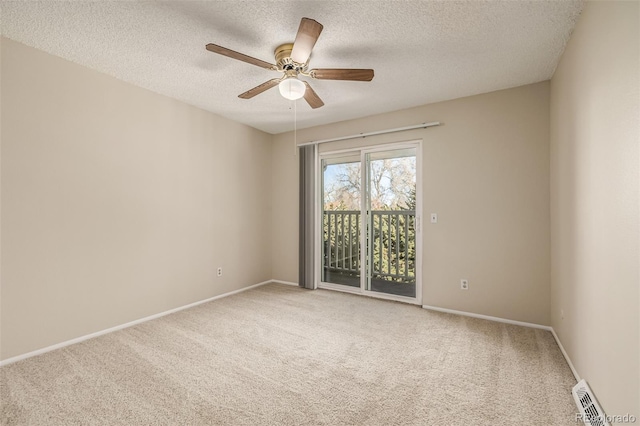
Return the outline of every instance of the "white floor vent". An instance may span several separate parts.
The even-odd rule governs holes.
[[[580,411],[577,417],[577,420],[582,420],[585,425],[596,426],[611,426],[608,422],[605,414],[595,398],[595,397],[585,380],[581,380],[578,384],[574,386],[572,392],[576,405]]]

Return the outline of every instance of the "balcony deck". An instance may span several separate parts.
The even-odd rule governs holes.
[[[416,297],[416,290],[415,283],[399,283],[377,278],[372,278],[371,289],[372,291],[377,292],[408,297],[412,298]],[[354,287],[360,287],[360,277],[338,271],[325,270],[325,277],[324,281],[326,282]]]

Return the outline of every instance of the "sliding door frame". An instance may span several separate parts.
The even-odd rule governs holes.
[[[422,305],[422,269],[423,265],[422,258],[422,171],[422,139],[409,141],[372,145],[336,150],[319,153],[317,157],[316,174],[316,222],[315,226],[316,234],[316,253],[315,258],[317,287],[327,289],[363,295],[371,297],[402,302],[413,304]],[[335,158],[351,154],[360,156],[361,165],[366,165],[366,155],[375,152],[403,149],[412,148],[416,149],[416,270],[416,297],[414,298],[366,290],[367,270],[367,219],[364,214],[360,214],[360,264],[361,268],[360,279],[360,287],[351,287],[322,281],[322,269],[323,265],[321,261],[323,240],[322,233],[323,215],[322,160],[328,158]],[[368,167],[361,167],[361,213],[367,211],[367,195],[365,195]]]

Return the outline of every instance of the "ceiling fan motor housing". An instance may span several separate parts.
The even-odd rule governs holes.
[[[291,59],[291,54],[293,47],[293,43],[287,43],[281,45],[276,48],[274,52],[276,63],[278,70],[286,72],[289,71],[294,71],[296,74],[301,72],[305,72],[308,65],[308,61],[304,64],[297,63]]]

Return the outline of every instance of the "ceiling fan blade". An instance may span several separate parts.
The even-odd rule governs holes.
[[[370,69],[314,69],[308,72],[310,76],[317,79],[334,80],[370,81],[374,78],[374,70]]]
[[[314,109],[321,107],[325,104],[324,103],[319,97],[309,84],[308,82],[304,82],[304,83],[306,87],[304,98],[310,106]]]
[[[296,37],[291,54],[291,59],[296,62],[302,64],[306,63],[310,56],[313,48],[323,28],[323,26],[315,20],[307,18],[302,18]]]
[[[279,84],[282,79],[280,78],[277,78],[270,80],[259,85],[239,95],[238,97],[244,99],[249,99]]]
[[[212,52],[216,53],[235,59],[254,65],[264,68],[273,70],[277,70],[276,66],[270,63],[240,53],[211,43],[206,45],[206,49]]]

